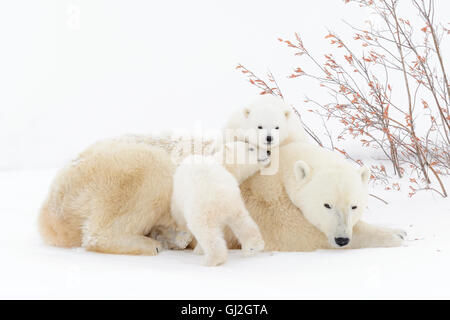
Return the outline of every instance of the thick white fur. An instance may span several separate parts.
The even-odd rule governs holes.
[[[237,110],[233,113],[226,124],[224,129],[225,139],[228,141],[235,138],[241,141],[248,141],[261,147],[274,147],[279,145],[286,141],[306,141],[306,136],[304,130],[296,116],[292,114],[291,108],[280,99],[270,95],[264,95],[255,100],[244,107]],[[266,138],[270,135],[273,140],[269,143]]]
[[[332,247],[345,247],[347,243],[339,245],[339,239],[348,239],[350,245],[354,227],[358,223],[364,210],[367,206],[369,171],[366,167],[357,168],[335,153],[319,147],[305,143],[296,143],[285,146],[281,155],[280,163],[286,190],[290,199],[303,213],[306,219],[326,235],[329,243]],[[403,240],[398,236],[398,245]]]
[[[161,249],[161,242],[146,236],[155,228],[178,231],[176,225],[169,215],[172,189],[172,179],[175,168],[167,152],[157,147],[133,142],[105,141],[94,145],[81,154],[73,163],[60,170],[53,182],[48,196],[42,207],[39,218],[39,224],[41,235],[48,244],[64,247],[84,246],[87,250],[107,253],[156,255]]]
[[[156,254],[161,243],[155,240],[159,233],[169,230],[177,231],[178,227],[170,213],[173,177],[176,168],[172,162],[170,155],[183,141],[154,137],[139,136],[133,139],[117,139],[95,144],[80,154],[77,162],[61,170],[53,182],[48,197],[44,203],[39,216],[39,224],[42,237],[49,244],[62,247],[74,247],[83,245],[89,250],[119,254]],[[311,153],[306,151],[308,147],[300,143],[294,143],[279,148],[282,165],[277,173],[271,176],[255,174],[240,185],[241,194],[247,209],[258,226],[265,242],[265,251],[310,251],[321,249],[332,248],[328,240],[332,234],[322,232],[319,222],[299,208],[307,201],[300,198],[307,194],[307,189],[300,190],[306,181],[298,181],[294,174],[294,164],[299,160],[306,162],[310,168],[311,180],[317,171],[316,166],[326,166],[327,159],[333,155],[327,154],[315,164],[316,160],[304,158]],[[354,224],[351,241],[347,248],[390,247],[400,246],[403,242],[404,232],[400,230],[384,228],[368,224],[360,220]],[[229,248],[239,249],[239,244],[226,227],[225,235]],[[203,141],[203,150],[208,150],[213,141]],[[187,241],[181,244],[177,241],[173,246],[185,248]],[[327,188],[328,181],[324,181],[323,188]],[[152,239],[144,236],[152,233]]]
[[[248,253],[264,250],[264,242],[258,227],[246,209],[240,193],[239,184],[265,166],[269,164],[270,160],[265,150],[258,150],[255,146],[242,142],[225,143],[222,150],[211,156],[192,155],[184,159],[175,172],[171,208],[172,216],[181,227],[187,226],[197,240],[196,252],[205,252],[205,265],[215,266],[224,263],[227,257],[227,245],[223,235],[223,230],[228,225],[241,244],[243,250]]]

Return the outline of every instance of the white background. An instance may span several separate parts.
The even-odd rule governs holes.
[[[135,0],[131,1],[99,0],[79,1],[51,0],[31,1],[18,0],[0,2],[0,169],[33,169],[59,166],[89,144],[101,138],[128,133],[146,133],[162,129],[191,128],[199,121],[206,128],[219,128],[230,110],[247,102],[259,94],[234,67],[240,62],[263,77],[269,67],[283,88],[287,101],[301,108],[305,94],[315,94],[318,85],[307,79],[286,79],[299,60],[277,38],[293,38],[294,32],[299,32],[309,48],[319,56],[328,51],[327,28],[337,32],[347,40],[353,36],[343,19],[359,26],[370,17],[366,11],[338,0],[304,1],[198,1],[153,1]],[[450,2],[438,0],[439,15],[446,19],[445,13],[450,11]],[[415,19],[411,6],[405,6],[403,12]]]
[[[346,20],[358,25],[370,18],[366,11],[338,0],[302,1],[205,1],[114,1],[17,0],[0,2],[0,217],[1,262],[0,267],[0,297],[67,298],[215,298],[342,298],[449,297],[450,239],[450,209],[448,199],[441,199],[433,194],[422,193],[412,199],[407,198],[407,192],[385,193],[382,189],[373,191],[390,202],[388,207],[372,198],[365,219],[405,229],[408,233],[407,247],[400,248],[265,254],[246,260],[233,253],[230,262],[223,267],[208,269],[200,266],[201,258],[188,253],[165,252],[158,257],[133,257],[102,255],[76,250],[57,249],[43,245],[37,233],[36,217],[56,168],[98,139],[129,133],[147,133],[164,129],[191,128],[200,121],[204,127],[213,129],[221,127],[230,111],[254,98],[258,93],[235,68],[240,62],[262,76],[270,68],[285,91],[287,101],[301,108],[304,95],[317,93],[317,85],[306,79],[292,80],[285,78],[297,64],[297,58],[277,38],[293,38],[294,31],[301,33],[306,45],[318,54],[326,52],[329,40],[324,39],[328,27],[349,39],[353,34],[341,20]],[[450,1],[438,0],[438,18],[445,22],[450,11]],[[407,16],[414,11],[407,5],[403,11]],[[449,56],[447,43],[443,56]]]

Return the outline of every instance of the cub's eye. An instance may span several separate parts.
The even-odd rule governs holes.
[[[263,127],[262,126],[258,126],[258,129],[263,129]]]
[[[274,128],[277,130],[280,128],[278,126]]]
[[[331,209],[331,206],[327,203],[325,203],[324,206],[325,208],[330,209]]]
[[[353,210],[357,209],[357,206],[352,206],[351,209]]]
[[[249,148],[249,151],[254,151],[254,148]]]

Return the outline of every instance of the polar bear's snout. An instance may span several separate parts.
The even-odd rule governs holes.
[[[346,237],[336,237],[334,240],[337,245],[341,247],[346,246],[350,241],[350,239]]]
[[[331,233],[329,237],[329,241],[332,246],[336,248],[346,247],[351,242],[352,236],[352,231],[353,227],[352,216],[350,212],[344,208],[339,209],[337,207],[333,214],[335,217],[335,223],[331,224]]]

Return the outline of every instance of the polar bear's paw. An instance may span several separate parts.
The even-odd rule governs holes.
[[[401,229],[397,229],[395,230],[394,230],[396,235],[402,239],[402,240],[406,240],[407,233],[405,233],[407,232]]]
[[[156,244],[154,247],[154,249],[150,249],[148,252],[149,255],[156,255],[162,251],[163,251],[164,248],[162,244]]]
[[[407,234],[404,230],[400,229],[389,229],[387,228],[382,230],[383,231],[379,233],[379,239],[381,248],[382,247],[399,247],[403,245],[406,238]]]

